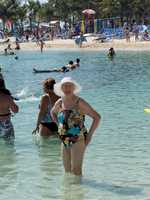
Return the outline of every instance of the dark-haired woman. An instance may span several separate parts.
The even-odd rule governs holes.
[[[10,91],[5,88],[5,85],[4,80],[1,79],[0,82],[0,138],[4,138],[6,140],[13,139],[14,137],[14,129],[11,120],[11,113],[17,113],[19,111],[19,107],[16,104],[11,96],[11,95]]]
[[[56,82],[55,81],[53,78],[48,78],[50,79],[46,79],[43,83],[43,89],[45,93],[46,94],[42,96],[40,104],[40,110],[38,116],[37,124],[35,130],[33,132],[34,135],[37,132],[39,132],[41,136],[46,137],[50,137],[48,136],[54,135],[54,134],[57,130],[57,125],[53,122],[51,118],[51,114],[50,113],[52,108],[55,103],[59,98],[54,92],[54,86]]]

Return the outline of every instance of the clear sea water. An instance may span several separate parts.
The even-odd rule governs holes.
[[[150,199],[150,114],[144,113],[144,108],[148,107],[150,103],[150,59],[149,52],[144,52],[138,51],[130,52],[118,51],[114,62],[107,59],[106,52],[100,51],[98,52],[66,50],[51,50],[41,54],[37,51],[23,52],[18,53],[19,60],[15,60],[13,56],[8,57],[0,56],[0,63],[3,67],[3,72],[8,86],[14,94],[18,94],[20,100],[18,103],[21,112],[13,117],[13,121],[16,133],[15,145],[7,145],[0,141],[0,200],[54,200],[52,199],[62,200],[146,200]],[[60,142],[56,139],[45,141],[39,139],[36,142],[31,133],[35,126],[37,116],[39,100],[42,93],[42,89],[41,82],[50,76],[54,77],[59,81],[64,75],[59,73],[45,74],[32,74],[32,68],[46,69],[52,66],[56,67],[62,65],[77,57],[81,58],[81,67],[75,71],[65,74],[71,76],[77,80],[83,87],[81,94],[102,116],[101,126],[97,130],[86,152],[84,162],[84,174],[82,182],[77,184],[70,178],[64,176],[60,152]],[[87,127],[91,121],[87,118]]]

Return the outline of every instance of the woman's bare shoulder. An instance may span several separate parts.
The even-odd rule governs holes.
[[[49,100],[49,96],[46,94],[42,96],[41,99],[42,102],[48,102]]]

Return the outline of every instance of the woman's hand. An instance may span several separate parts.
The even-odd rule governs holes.
[[[35,133],[39,132],[39,126],[37,126],[36,129],[33,130],[32,134],[37,134]]]

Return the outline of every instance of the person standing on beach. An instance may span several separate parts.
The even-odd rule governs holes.
[[[7,141],[14,139],[14,129],[11,120],[11,112],[16,113],[18,113],[19,109],[19,108],[14,101],[11,95],[10,91],[5,88],[5,83],[3,79],[0,79],[0,138],[2,138]]]
[[[42,54],[43,52],[44,44],[45,44],[43,40],[44,39],[40,39],[40,49]]]
[[[130,42],[130,31],[129,27],[126,27],[125,32],[124,30],[125,37],[127,42]]]
[[[54,88],[54,92],[62,97],[55,104],[52,110],[52,116],[54,121],[58,123],[58,130],[60,138],[62,142],[62,155],[65,172],[69,172],[75,175],[80,176],[82,175],[82,166],[85,150],[88,145],[91,141],[93,135],[100,121],[100,115],[83,99],[76,95],[81,89],[80,85],[69,77],[65,77],[60,82],[56,84]],[[85,120],[85,115],[88,115],[93,121],[88,132],[84,124]]]
[[[139,27],[135,21],[133,25],[133,30],[132,31],[134,35],[135,39],[135,41],[139,40]]]
[[[46,79],[43,83],[43,87],[45,94],[44,96],[43,94],[40,104],[40,110],[38,116],[37,124],[35,130],[34,129],[33,134],[36,134],[36,132],[39,132],[41,136],[45,137],[49,137],[50,136],[55,134],[53,133],[57,131],[57,127],[56,123],[53,122],[51,117],[51,113],[50,112],[52,108],[55,103],[59,98],[54,92],[54,86],[56,82],[55,81],[53,78],[48,78],[50,79]]]

